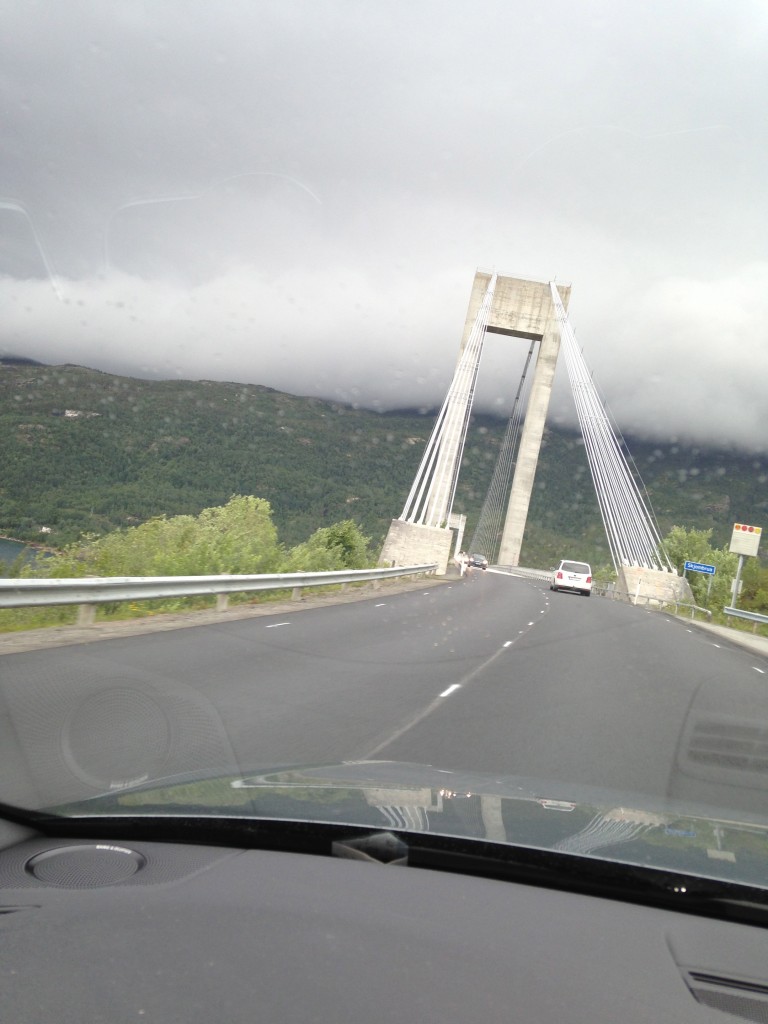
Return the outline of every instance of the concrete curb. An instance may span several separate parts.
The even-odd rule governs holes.
[[[719,637],[725,640],[763,656],[768,657],[768,638],[728,627],[691,620],[684,620],[689,624]]]

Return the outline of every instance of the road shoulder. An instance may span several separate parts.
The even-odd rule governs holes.
[[[238,605],[233,606],[224,611],[209,609],[179,613],[164,613],[140,618],[97,622],[89,626],[73,625],[4,633],[0,633],[0,656],[63,646],[91,643],[109,639],[208,625],[272,615],[285,615],[333,605],[373,599],[388,595],[433,588],[449,581],[447,577],[384,580],[374,584],[355,585],[343,590],[305,595],[298,600],[288,600]]]

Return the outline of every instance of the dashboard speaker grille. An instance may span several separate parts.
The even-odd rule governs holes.
[[[768,784],[768,726],[758,721],[743,719],[732,716],[719,716],[699,715],[689,717],[681,746],[682,754],[679,760],[679,768],[688,775],[721,783],[764,789]]]
[[[65,889],[88,889],[111,886],[144,887],[176,881],[222,860],[237,856],[231,849],[222,850],[185,844],[125,842],[94,838],[79,841],[36,838],[0,851],[0,891],[41,889],[47,887]],[[11,907],[20,906],[18,896],[11,899],[6,896],[6,904]]]
[[[757,1024],[768,1024],[768,985],[755,981],[723,977],[703,972],[688,970],[685,974],[685,980],[694,997],[702,1004],[747,1021]]]
[[[21,677],[15,685],[1,688],[11,723],[40,806],[51,806],[119,790],[157,778],[192,772],[236,774],[236,760],[225,728],[214,706],[206,697],[179,683],[163,680],[159,685],[127,670],[111,674],[108,683],[90,669],[79,678],[73,668],[53,680],[39,675],[31,664],[28,678]],[[18,798],[16,802],[30,802],[29,794]]]
[[[145,858],[133,849],[107,844],[79,844],[47,850],[32,857],[26,862],[26,870],[39,881],[52,886],[77,889],[107,886],[125,882],[145,866]]]

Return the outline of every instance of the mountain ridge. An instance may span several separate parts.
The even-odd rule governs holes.
[[[302,541],[317,528],[350,517],[379,545],[391,519],[399,515],[433,426],[436,411],[402,410],[376,412],[322,399],[292,395],[263,385],[211,381],[153,380],[122,376],[71,364],[56,366],[5,360],[0,368],[0,533],[36,542],[46,528],[45,542],[59,547],[86,533],[99,534],[161,515],[196,514],[201,508],[225,503],[233,493],[251,493],[271,501],[281,538],[290,545]],[[673,442],[625,439],[645,484],[663,536],[674,525],[713,530],[713,544],[726,545],[733,521],[764,523],[768,516],[768,461],[760,456]],[[548,564],[567,548],[596,563],[610,561],[581,437],[575,431],[546,427],[523,550],[525,564]],[[485,414],[472,414],[454,508],[468,516],[467,538],[471,537],[507,423]]]

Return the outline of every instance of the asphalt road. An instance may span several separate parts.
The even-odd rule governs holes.
[[[374,759],[428,763],[442,769],[509,774],[651,794],[705,797],[714,783],[710,763],[703,769],[689,757],[693,724],[703,718],[734,729],[749,724],[768,733],[768,658],[729,644],[665,615],[598,598],[550,592],[545,584],[475,570],[471,577],[347,604],[8,655],[0,659],[0,769],[4,799],[47,804],[178,771],[241,771],[250,766]],[[761,800],[768,770],[735,777],[732,768],[714,782],[744,786]]]

